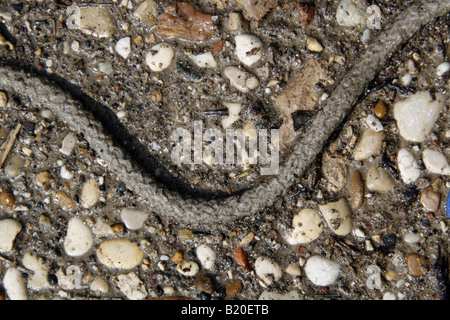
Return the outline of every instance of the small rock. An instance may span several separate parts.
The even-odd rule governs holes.
[[[199,269],[199,267],[197,263],[193,261],[182,261],[177,265],[176,270],[181,274],[189,277],[194,276],[198,273]]]
[[[300,276],[301,274],[301,270],[298,264],[299,263],[292,262],[294,263],[288,264],[290,265],[286,268],[286,272],[291,275],[294,276]]]
[[[97,181],[93,179],[92,179],[90,180],[89,180],[83,185],[80,198],[82,205],[86,208],[90,208],[94,206],[97,202],[99,198],[99,189]]]
[[[74,174],[74,173],[65,166],[62,166],[60,170],[60,175],[63,179],[70,180],[73,178]]]
[[[421,192],[420,199],[420,201],[423,207],[427,210],[433,212],[437,212],[439,208],[440,203],[441,195],[440,193],[431,189],[426,189]]]
[[[212,293],[214,292],[214,285],[213,281],[211,277],[201,275],[196,277],[195,285],[200,291],[204,291],[211,294]]]
[[[53,201],[54,199],[55,204],[64,210],[69,210],[73,209],[76,205],[75,203],[70,196],[69,196],[63,191],[56,191],[54,194]]]
[[[71,16],[67,20],[67,25],[69,29],[79,29],[86,34],[95,36],[101,38],[105,38],[110,37],[114,34],[115,30],[115,26],[114,21],[109,8],[101,6],[85,7],[79,7],[72,5],[67,9],[67,13]]]
[[[341,198],[340,200],[321,205],[319,205],[319,208],[326,221],[328,225],[335,233],[339,235],[344,236],[348,234],[352,231],[353,223],[349,206],[347,201],[345,198]]]
[[[278,263],[267,257],[262,256],[257,258],[255,262],[255,271],[262,285],[266,287],[271,285],[274,281],[278,281],[281,277],[282,273],[282,269]]]
[[[33,272],[33,274],[29,276],[27,283],[27,287],[33,290],[40,290],[49,286],[48,279],[48,272],[43,259],[34,254],[28,252],[23,255],[22,261],[22,265]]]
[[[168,68],[171,63],[175,53],[174,49],[169,44],[165,43],[159,43],[151,48],[149,52],[146,56],[146,63],[152,71],[159,72]]]
[[[97,251],[97,257],[99,261],[106,266],[111,268],[122,269],[130,269],[138,265],[143,258],[144,254],[137,244],[126,239],[115,239],[101,243]]]
[[[24,277],[22,277],[22,273],[17,269],[13,268],[6,269],[3,279],[3,286],[10,300],[28,300],[28,294]]]
[[[15,204],[15,198],[14,194],[11,190],[7,189],[3,189],[1,193],[0,194],[0,204],[1,204],[3,209],[8,212],[12,212]]]
[[[309,37],[308,37],[306,42],[306,46],[308,50],[312,52],[319,53],[323,51],[323,47],[315,38]]]
[[[62,147],[58,150],[65,155],[68,156],[70,155],[76,145],[77,141],[77,137],[75,133],[70,133],[66,135],[62,142]]]
[[[2,253],[11,251],[13,248],[14,242],[17,235],[21,230],[22,229],[22,225],[17,221],[13,219],[8,218],[0,221],[0,252],[3,252]]]
[[[109,62],[101,62],[98,64],[98,68],[100,72],[106,75],[111,75],[115,72],[114,71],[112,64]]]
[[[241,104],[239,103],[225,102],[221,103],[228,109],[228,116],[222,119],[222,125],[223,129],[226,129],[230,127],[236,121],[240,119],[240,117],[239,113],[241,112],[242,108]]]
[[[364,202],[364,184],[361,173],[357,170],[354,170],[350,184],[350,196],[352,207],[357,210],[361,208]]]
[[[356,0],[342,0],[339,4],[336,13],[336,20],[340,25],[352,27],[364,24],[367,18],[366,8],[360,1]]]
[[[367,279],[366,284],[367,288],[371,290],[376,289],[381,289],[382,287],[381,275],[381,271],[379,267],[375,265],[370,265],[367,269],[368,278]]]
[[[130,208],[123,208],[121,211],[121,218],[126,227],[131,230],[138,230],[142,228],[144,224],[144,223],[148,217],[148,213],[144,211],[138,209]]]
[[[362,135],[361,139],[358,145],[355,150],[354,157],[355,160],[364,160],[377,153],[381,146],[382,142],[384,138],[384,134],[381,132],[376,132],[372,130],[366,130]]]
[[[249,267],[248,255],[246,251],[240,246],[238,246],[235,251],[234,256],[237,263],[242,267],[246,269],[250,268]]]
[[[366,183],[368,190],[372,191],[381,192],[388,192],[393,189],[395,185],[395,181],[389,173],[383,169],[375,166],[371,166],[367,173]]]
[[[107,281],[102,278],[98,276],[96,276],[90,285],[90,290],[96,292],[102,293],[105,294],[109,292],[109,285]]]
[[[2,91],[0,91],[0,108],[2,108],[6,106],[8,102],[8,99],[6,93]]]
[[[444,106],[444,96],[439,93],[435,93],[436,100],[433,99],[428,91],[420,91],[405,99],[397,102],[394,104],[393,115],[396,121],[401,136],[408,141],[417,142],[423,142],[426,138],[433,128]]]
[[[89,251],[93,244],[94,240],[91,231],[79,217],[75,217],[70,219],[68,225],[67,234],[64,241],[64,248],[67,254],[75,257],[83,255]]]
[[[158,15],[158,8],[156,3],[152,0],[144,0],[137,8],[134,13],[134,15],[140,19],[140,20],[148,25],[148,27],[151,27],[156,24]]]
[[[18,176],[22,173],[24,162],[24,161],[20,155],[16,154],[15,154],[8,159],[6,164],[5,167],[5,172],[10,178],[14,178]]]
[[[171,260],[176,263],[178,264],[179,263],[182,261],[183,261],[183,252],[181,250],[177,250],[174,254]]]
[[[370,129],[376,132],[379,132],[383,131],[383,126],[378,118],[371,114],[369,114],[366,119],[365,121],[367,125],[369,128]]]
[[[293,244],[301,244],[308,243],[313,241],[319,237],[323,229],[323,224],[322,220],[320,216],[317,212],[312,209],[303,209],[296,214],[293,218],[292,222],[292,226],[294,229],[287,239],[286,239],[288,243]]]
[[[442,63],[437,67],[436,72],[439,77],[443,76],[445,74],[449,71],[450,71],[450,64],[449,62],[445,62],[443,63]]]
[[[321,170],[322,175],[327,181],[326,189],[330,192],[337,192],[343,189],[346,184],[347,180],[347,158],[340,156],[331,156],[328,152],[324,152],[322,157]]]
[[[204,268],[209,270],[213,268],[215,264],[216,260],[216,254],[214,250],[208,246],[203,244],[203,245],[198,246],[196,249],[196,253],[197,257]]]
[[[215,59],[213,54],[209,51],[204,53],[196,55],[190,55],[189,57],[198,67],[203,68],[214,68],[218,65]]]
[[[262,52],[263,44],[261,40],[257,37],[253,35],[248,34],[239,35],[235,36],[236,54],[239,60],[247,66],[251,66],[257,62],[262,58]]]
[[[190,229],[184,228],[180,228],[178,231],[178,238],[184,240],[192,240],[194,239],[194,235],[192,230]]]
[[[409,244],[414,244],[419,242],[420,241],[420,237],[418,233],[414,233],[410,231],[407,231],[404,236],[404,241]]]
[[[416,253],[409,253],[407,256],[406,260],[408,271],[411,275],[416,276],[422,276],[426,271],[426,266],[428,263],[426,259],[425,259],[420,255]]]
[[[115,48],[116,51],[122,58],[127,59],[129,55],[131,52],[131,41],[130,37],[124,37],[117,42]]]
[[[388,291],[383,294],[383,300],[387,300],[390,301],[395,300],[397,299],[395,294],[389,291]]]
[[[296,8],[298,13],[300,22],[303,27],[307,26],[308,25],[313,21],[315,14],[315,9],[314,5],[301,3]]]
[[[421,172],[418,164],[413,155],[406,149],[402,147],[399,151],[397,155],[397,164],[403,181],[407,184],[411,183],[415,181],[419,178]]]
[[[382,100],[380,98],[376,104],[373,110],[373,112],[376,116],[377,118],[382,119],[387,113],[387,107],[386,103]]]
[[[428,171],[435,174],[450,175],[450,166],[444,154],[440,153],[440,152],[429,149],[425,149],[422,154],[423,163]]]
[[[242,70],[237,67],[229,66],[224,69],[224,76],[230,80],[230,84],[241,92],[245,93],[258,87],[259,85],[259,80],[253,75],[246,71]]]
[[[252,232],[248,232],[241,240],[241,245],[245,245],[243,246],[250,244],[252,240],[253,240],[255,236],[254,232],[250,231]]]
[[[246,22],[241,14],[237,12],[232,12],[229,14],[227,26],[229,31],[239,31],[244,32],[248,31],[249,27],[247,22]]]
[[[243,289],[243,285],[241,280],[227,280],[225,285],[225,289],[226,295],[234,295],[239,293]]]
[[[250,20],[254,20],[258,21],[263,17],[273,8],[278,4],[278,0],[237,0],[237,3],[243,7],[246,18]]]
[[[306,275],[310,281],[316,285],[321,286],[329,286],[335,282],[339,274],[340,268],[338,263],[336,262],[318,255],[314,255],[308,259],[304,268]]]
[[[131,272],[127,274],[121,274],[117,275],[116,282],[117,286],[122,293],[124,293],[127,298],[131,300],[141,300],[145,298],[148,294],[144,284],[134,272]]]
[[[49,184],[47,183],[53,179],[49,172],[47,171],[43,171],[36,175],[36,184],[40,187],[44,187]]]

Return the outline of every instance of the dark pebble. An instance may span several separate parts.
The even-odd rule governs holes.
[[[201,300],[211,300],[211,294],[210,294],[206,292],[202,291],[198,296]]]
[[[391,249],[395,246],[396,240],[396,235],[394,234],[390,233],[382,236],[382,244],[385,249]]]

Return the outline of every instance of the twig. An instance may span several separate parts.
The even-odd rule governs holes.
[[[7,139],[0,148],[0,168],[2,167],[5,161],[15,142],[16,138],[17,135],[21,127],[21,126],[20,122],[16,127],[9,135]]]

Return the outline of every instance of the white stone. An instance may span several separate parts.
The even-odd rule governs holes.
[[[79,217],[75,217],[70,219],[68,225],[67,234],[64,241],[64,246],[66,253],[70,256],[80,256],[88,252],[93,245],[94,241],[91,231]]]
[[[408,141],[417,142],[423,142],[427,137],[433,128],[444,106],[444,97],[441,93],[436,93],[436,100],[433,100],[429,92],[427,91],[420,91],[403,100],[401,100],[395,103],[393,109],[393,115],[396,121],[401,136]]]
[[[117,275],[116,282],[117,286],[122,293],[124,293],[127,298],[131,300],[141,300],[145,298],[148,294],[144,284],[135,273],[132,272],[127,274],[121,274]]]
[[[393,293],[388,291],[389,292],[385,292],[383,296],[383,300],[397,300],[396,297],[397,296]]]
[[[80,29],[83,33],[101,38],[111,37],[115,31],[115,24],[109,8],[105,6],[80,7],[73,5],[67,9],[67,13],[69,16],[67,20],[67,25],[69,29]]]
[[[323,224],[322,220],[320,216],[315,210],[311,209],[302,209],[293,217],[292,222],[293,231],[289,235],[286,240],[290,245],[308,243],[317,239],[320,235],[323,229]]]
[[[204,268],[209,270],[213,268],[216,260],[216,253],[212,248],[204,244],[199,246],[196,249],[196,253],[197,257]]]
[[[293,262],[286,268],[286,272],[291,275],[294,276],[300,276],[301,274],[301,270],[299,265],[298,264],[298,263]]]
[[[240,119],[239,113],[241,112],[242,108],[240,103],[225,102],[221,103],[228,109],[228,116],[222,119],[222,127],[225,129],[229,128],[233,123]]]
[[[34,272],[29,277],[27,283],[28,287],[33,290],[40,290],[49,286],[47,278],[48,272],[44,262],[42,258],[34,254],[28,252],[23,255],[22,261],[22,265],[26,268]]]
[[[159,43],[151,48],[149,52],[146,57],[146,63],[152,71],[159,72],[169,67],[175,54],[174,49],[169,44],[165,43]]]
[[[338,263],[329,259],[327,259],[321,256],[315,255],[308,259],[305,265],[304,269],[307,277],[310,281],[316,285],[321,286],[329,286],[335,282],[339,274],[340,268]]]
[[[0,221],[0,252],[3,252],[2,253],[11,251],[13,249],[14,241],[17,235],[21,230],[22,229],[22,225],[17,221],[13,219],[9,218],[5,219]]]
[[[426,168],[430,173],[446,175],[450,175],[450,166],[447,159],[445,155],[437,151],[436,151],[429,149],[425,149],[422,154],[422,156],[423,162]]]
[[[158,8],[156,3],[152,0],[145,0],[139,5],[134,13],[136,17],[137,17],[142,21],[148,24],[149,27],[153,26],[157,21],[158,13]]]
[[[66,166],[62,166],[60,170],[60,175],[63,179],[70,180],[72,179],[74,175],[72,171],[69,170]]]
[[[99,190],[98,183],[96,180],[92,179],[90,180],[89,180],[83,185],[80,199],[82,204],[85,208],[89,208],[94,206],[97,202],[99,198]]]
[[[354,155],[354,160],[364,160],[370,157],[378,152],[382,144],[384,138],[384,134],[381,132],[376,132],[371,130],[364,131],[360,140],[355,150]]]
[[[116,51],[122,58],[127,59],[129,55],[131,52],[131,41],[130,37],[124,37],[117,42],[115,48]]]
[[[353,223],[349,206],[347,201],[344,197],[339,200],[334,202],[330,202],[319,206],[319,208],[326,221],[328,225],[332,230],[334,232],[339,235],[344,236],[348,234],[352,231]]]
[[[22,276],[22,273],[18,269],[14,268],[10,268],[6,270],[3,279],[3,286],[6,292],[6,293],[10,300],[28,300],[28,294],[26,286],[25,280]]]
[[[76,134],[71,132],[72,133],[67,134],[63,140],[62,143],[61,148],[58,150],[65,155],[69,156],[76,145],[77,143],[77,138]]]
[[[247,66],[251,66],[257,62],[262,58],[262,52],[263,44],[261,40],[257,37],[253,35],[247,34],[243,34],[235,36],[236,54],[239,60]]]
[[[140,263],[144,256],[142,251],[135,242],[132,242],[126,239],[116,239],[102,242],[97,250],[97,257],[99,262],[110,268],[123,269],[130,269],[134,267]]]
[[[312,52],[319,53],[323,51],[323,47],[315,38],[309,37],[308,37],[306,42],[306,46],[308,50]]]
[[[383,131],[383,126],[380,121],[375,115],[371,114],[369,115],[368,115],[365,121],[365,122],[370,129],[376,132],[380,132]]]
[[[229,80],[231,85],[241,92],[245,93],[258,87],[259,85],[259,80],[253,75],[246,71],[242,70],[237,67],[229,66],[224,69],[224,74]]]
[[[109,62],[101,62],[98,64],[98,68],[101,73],[108,75],[112,75],[114,71],[114,70],[111,63]]]
[[[450,69],[450,64],[449,62],[445,62],[441,64],[437,67],[437,68],[436,72],[439,77],[442,76],[447,73]]]
[[[360,25],[365,23],[367,16],[366,8],[361,1],[357,0],[342,0],[339,4],[336,13],[336,19],[339,24],[345,26],[349,26],[351,27]]]
[[[90,290],[101,293],[108,293],[109,291],[109,285],[107,281],[102,278],[98,276],[96,276],[90,285]]]
[[[190,58],[198,67],[203,68],[214,68],[218,65],[212,53],[208,51],[204,53],[196,55],[191,55],[189,56]]]
[[[281,278],[282,272],[281,266],[276,262],[267,257],[261,256],[256,259],[255,264],[255,271],[259,278],[261,284],[266,287],[271,285],[274,281],[278,281]]]
[[[406,149],[402,147],[399,151],[397,155],[397,164],[403,181],[408,184],[416,181],[419,177],[421,172],[418,164],[413,155]]]
[[[381,289],[382,285],[381,278],[381,271],[379,267],[375,265],[370,265],[367,269],[366,271],[368,275],[368,277],[366,283],[367,288],[371,290],[376,289]]]
[[[144,224],[144,223],[148,217],[148,213],[142,210],[137,209],[133,208],[123,208],[121,211],[121,218],[127,228],[131,230],[137,230],[142,228]]]
[[[190,276],[195,276],[198,272],[199,271],[199,267],[197,263],[193,261],[182,261],[177,265],[176,269],[179,273],[185,276],[192,277]]]
[[[412,231],[407,231],[406,233],[405,231],[404,238],[403,236],[405,242],[409,244],[414,244],[419,242],[420,240],[420,235],[416,232],[417,233],[410,232]]]

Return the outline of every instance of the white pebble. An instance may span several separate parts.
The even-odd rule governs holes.
[[[419,178],[421,172],[418,164],[413,155],[406,149],[402,147],[399,151],[397,155],[397,164],[403,181],[407,184],[411,183],[415,181]]]
[[[130,37],[124,37],[117,42],[115,48],[116,52],[123,58],[126,59],[129,55],[131,52],[131,41]]]
[[[366,8],[359,1],[351,0],[342,0],[339,4],[336,13],[336,19],[339,24],[345,26],[356,26],[365,23],[367,17]]]
[[[240,119],[239,113],[241,112],[242,108],[240,103],[225,102],[221,103],[228,109],[228,116],[222,119],[222,127],[225,129],[229,128],[234,122]]]
[[[148,213],[144,211],[138,209],[130,208],[123,208],[121,211],[121,218],[127,228],[131,230],[137,230],[142,228],[146,219],[148,218]]]
[[[383,126],[378,118],[372,114],[369,114],[365,121],[368,127],[372,130],[376,132],[379,132],[383,130]]]
[[[309,37],[308,36],[306,43],[307,49],[312,52],[319,53],[323,51],[323,47],[315,38]]]
[[[321,286],[328,286],[334,283],[337,278],[339,274],[340,268],[338,263],[336,262],[317,255],[314,255],[307,260],[305,267],[305,272],[309,280],[316,285]]]
[[[106,266],[111,268],[124,269],[130,269],[134,267],[140,263],[144,256],[142,251],[135,242],[132,242],[126,239],[115,239],[101,243],[97,251],[97,255],[98,261]]]
[[[446,175],[450,175],[450,166],[445,155],[437,151],[436,151],[429,149],[425,149],[422,154],[422,157],[424,164],[426,168],[430,173]]]
[[[175,54],[174,50],[169,44],[165,43],[159,43],[151,48],[149,52],[146,57],[146,63],[152,71],[159,72],[168,68]]]
[[[13,247],[15,239],[17,235],[21,230],[22,229],[22,225],[17,221],[13,219],[7,218],[8,219],[1,220],[0,223],[0,252],[3,252],[2,253],[11,251]]]
[[[393,115],[397,123],[400,134],[404,139],[415,142],[423,142],[427,137],[433,128],[444,106],[444,97],[441,93],[436,93],[436,100],[433,100],[429,92],[427,91],[420,91],[403,100],[396,102],[394,105]]]
[[[66,253],[70,256],[81,256],[89,251],[93,244],[93,237],[91,231],[79,217],[75,217],[70,219],[68,225],[67,234],[64,241],[64,246]]]
[[[286,240],[291,244],[297,244],[308,243],[317,239],[320,235],[323,229],[323,223],[320,216],[317,212],[312,209],[303,209],[294,216],[292,220],[292,226],[294,229],[291,233]]]
[[[90,285],[90,290],[95,292],[104,293],[108,293],[109,291],[109,285],[107,281],[102,278],[98,276],[96,276]]]
[[[79,7],[75,5],[71,5],[67,10],[69,17],[67,20],[67,25],[69,29],[79,29],[86,34],[96,36],[100,38],[104,38],[112,36],[114,34],[115,30],[114,20],[108,7],[99,6],[87,7]]]
[[[185,276],[194,276],[198,273],[199,269],[199,267],[197,263],[193,261],[182,261],[177,265],[176,269],[179,273]]]
[[[109,62],[101,62],[98,64],[98,68],[101,73],[108,75],[112,75],[114,71],[114,70],[111,63]]]
[[[383,298],[383,300],[396,300],[396,295],[394,293],[387,291],[389,292],[384,293]]]
[[[282,269],[278,263],[267,257],[262,256],[257,258],[255,262],[255,271],[259,278],[260,282],[263,286],[270,286],[274,281],[278,281],[281,277],[282,273]]]
[[[67,134],[64,139],[63,139],[61,148],[58,150],[65,155],[69,156],[76,145],[77,141],[77,137],[76,134],[71,132],[72,133]]]
[[[24,277],[22,277],[22,273],[17,269],[13,268],[9,268],[5,273],[3,280],[3,286],[6,292],[6,293],[10,300],[28,300],[28,295]]]
[[[62,166],[60,170],[60,175],[63,179],[70,180],[72,179],[74,175],[72,171],[69,170],[66,166]]]
[[[262,58],[262,50],[263,44],[260,39],[253,35],[247,34],[239,35],[235,36],[236,50],[236,54],[239,60],[247,66],[251,66],[257,62]]]
[[[190,58],[198,67],[203,68],[214,68],[218,65],[212,53],[208,51],[204,53],[196,55],[191,55],[189,56]]]
[[[230,80],[230,84],[237,89],[243,93],[247,93],[247,92],[256,88],[259,86],[259,80],[253,75],[246,71],[242,70],[237,67],[229,66],[224,69],[224,75]]]
[[[82,188],[81,195],[80,199],[82,204],[85,208],[89,208],[94,206],[97,202],[99,198],[99,190],[97,181],[93,179],[91,179],[84,184]]]
[[[141,300],[145,298],[148,294],[144,284],[134,272],[126,274],[121,274],[117,275],[116,282],[117,286],[122,293],[124,293],[127,298],[131,300]]]
[[[367,269],[368,278],[367,279],[366,284],[367,288],[371,290],[376,289],[381,289],[382,285],[381,278],[381,271],[379,267],[375,265],[370,265]]]
[[[298,263],[293,262],[286,268],[286,272],[291,275],[294,276],[300,276],[301,274],[301,270],[298,264]]]
[[[409,244],[414,244],[419,242],[420,240],[420,235],[416,232],[417,233],[410,232],[412,231],[407,231],[404,235],[404,241]]]
[[[363,132],[363,133],[358,145],[355,150],[354,155],[354,160],[364,160],[370,157],[378,152],[381,147],[384,136],[383,132],[376,132],[372,130],[367,130]]]
[[[326,221],[328,225],[335,233],[339,235],[344,236],[348,234],[352,231],[353,223],[349,206],[347,201],[344,197],[339,200],[334,202],[330,202],[319,206],[319,208]]]
[[[196,249],[196,254],[201,264],[205,269],[209,269],[209,270],[213,268],[216,260],[216,254],[214,250],[210,247],[204,244],[199,246]]]
[[[12,178],[16,177],[21,174],[23,168],[24,162],[24,161],[20,155],[16,154],[9,158],[5,166],[5,172],[8,176]]]
[[[23,255],[22,261],[22,265],[26,268],[34,272],[29,277],[27,283],[28,288],[35,290],[40,290],[49,286],[47,278],[48,274],[47,269],[43,260],[35,254],[28,252]]]
[[[443,75],[449,71],[450,69],[450,64],[449,62],[445,62],[441,64],[437,67],[437,68],[436,72],[439,77]]]

